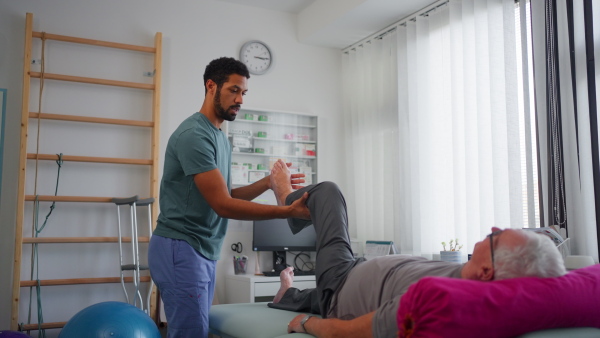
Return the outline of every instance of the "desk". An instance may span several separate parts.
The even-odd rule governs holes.
[[[225,299],[226,303],[243,303],[266,302],[271,301],[279,289],[280,285],[279,277],[269,277],[247,274],[245,275],[230,275],[226,276],[225,285]],[[299,289],[314,288],[316,287],[315,275],[311,276],[294,276],[293,286]]]

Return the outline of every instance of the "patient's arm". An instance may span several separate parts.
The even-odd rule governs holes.
[[[316,317],[314,317],[305,322],[304,327],[307,331],[307,333],[320,338],[328,338],[343,337],[350,338],[354,337],[359,338],[372,338],[372,322],[375,311],[351,320],[342,320],[333,318],[329,319],[323,319]],[[305,332],[300,323],[305,316],[304,314],[295,317],[288,325],[288,333],[297,332]]]

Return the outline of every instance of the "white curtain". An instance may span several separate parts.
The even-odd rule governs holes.
[[[398,211],[397,204],[399,187],[398,168],[398,108],[397,39],[394,31],[380,39],[376,39],[359,47],[347,54],[343,54],[344,92],[344,103],[347,116],[345,120],[347,160],[346,168],[350,174],[349,189],[346,193],[351,225],[351,236],[363,240],[393,239],[395,229],[391,225],[395,224]]]
[[[454,1],[398,25],[394,33],[349,51],[343,63],[346,111],[349,115],[347,126],[352,190],[348,195],[352,232],[361,241],[372,239],[393,239],[402,253],[430,256],[442,250],[441,242],[456,238],[465,245],[462,252],[471,252],[474,244],[490,232],[491,226],[519,228],[526,226],[527,183],[522,172],[523,136],[523,116],[519,112],[519,80],[514,0],[465,0]],[[396,94],[388,91],[397,86]]]

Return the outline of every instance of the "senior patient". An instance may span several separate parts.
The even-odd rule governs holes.
[[[274,165],[271,174],[271,184],[279,205],[290,204],[308,191],[309,196],[306,202],[311,214],[311,220],[287,219],[293,233],[297,233],[305,227],[314,224],[317,236],[316,271],[316,289],[299,290],[292,287],[293,277],[293,268],[286,268],[280,275],[281,287],[270,307],[294,311],[317,313],[328,319],[304,315],[297,316],[288,325],[288,332],[304,332],[320,337],[396,337],[398,331],[396,317],[400,297],[406,292],[409,286],[425,276],[439,276],[487,281],[527,276],[548,277],[562,276],[566,273],[562,257],[551,240],[545,236],[524,230],[492,228],[492,233],[475,245],[471,260],[464,264],[428,260],[422,257],[403,256],[399,255],[375,258],[367,261],[363,258],[355,259],[352,252],[347,227],[347,212],[344,198],[336,184],[329,182],[324,182],[294,191],[290,184],[290,172],[282,160]]]

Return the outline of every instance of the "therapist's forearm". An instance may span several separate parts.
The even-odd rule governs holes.
[[[266,177],[252,184],[245,186],[237,188],[231,190],[231,197],[244,200],[250,201],[261,195],[263,193],[270,188],[268,181],[271,177],[267,176]]]

